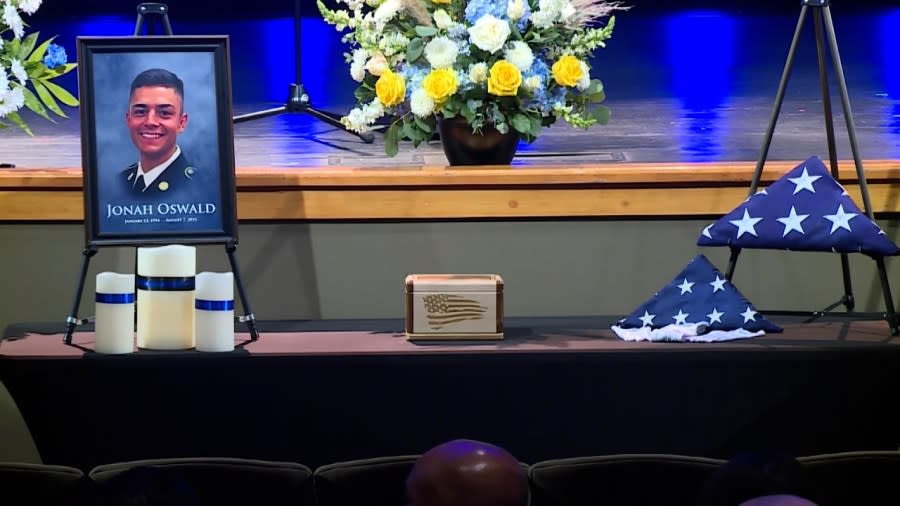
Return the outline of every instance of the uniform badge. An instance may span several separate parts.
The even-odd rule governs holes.
[[[159,190],[164,191],[166,191],[169,187],[169,183],[165,181],[161,182],[160,182],[158,186]]]
[[[187,179],[191,179],[194,173],[195,173],[195,169],[193,167],[189,166],[185,168],[184,173]]]

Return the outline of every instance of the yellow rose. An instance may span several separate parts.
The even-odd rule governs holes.
[[[514,65],[505,60],[499,60],[494,63],[490,69],[488,79],[488,93],[497,96],[515,96],[521,83],[521,74],[518,68]]]
[[[583,73],[582,67],[578,59],[571,55],[566,55],[561,57],[552,65],[551,70],[552,75],[557,84],[563,86],[575,86],[582,77]]]
[[[394,73],[390,69],[385,69],[379,78],[376,82],[375,87],[376,95],[378,99],[383,105],[388,107],[398,104],[403,101],[405,94],[405,83],[402,77]]]
[[[422,80],[422,87],[426,95],[434,101],[438,105],[442,104],[457,91],[457,80],[454,70],[447,68],[433,70]]]

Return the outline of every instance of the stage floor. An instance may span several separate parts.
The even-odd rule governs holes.
[[[612,115],[611,123],[584,131],[560,123],[550,128],[532,145],[520,145],[514,166],[640,163],[695,163],[757,160],[799,9],[796,14],[729,11],[682,11],[655,13],[638,9],[619,15],[616,33],[594,63],[593,75],[604,82]],[[892,53],[900,39],[900,14],[896,9],[856,12],[843,5],[834,9],[835,25],[859,140],[860,157],[866,160],[900,160],[900,65]],[[369,145],[353,135],[327,125],[306,114],[285,114],[235,125],[236,167],[263,167],[288,170],[344,167],[413,168],[447,165],[438,141],[417,148],[405,144],[396,158],[385,157],[381,134]],[[293,76],[290,67],[291,26],[288,19],[250,20],[176,23],[177,33],[227,33],[232,39],[232,64],[235,115],[279,106]],[[807,22],[768,159],[800,162],[813,154],[827,159],[822,109],[810,17]],[[315,19],[304,20],[303,76],[313,106],[339,115],[348,112],[354,86],[340,57],[343,50],[333,29]],[[53,124],[29,116],[36,137],[30,138],[13,128],[0,131],[0,162],[14,163],[17,168],[81,167],[78,110],[69,110],[72,118]],[[63,44],[73,44],[75,35],[120,33],[131,20],[108,21],[103,24],[84,22],[55,24],[49,19],[43,31],[60,34]],[[852,159],[834,78],[830,78],[840,160]],[[260,44],[284,44],[289,47],[277,62],[268,56],[259,62]]]

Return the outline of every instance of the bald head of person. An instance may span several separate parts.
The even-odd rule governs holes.
[[[741,503],[739,506],[818,506],[813,502],[795,495],[770,495],[768,496],[758,497]]]
[[[406,482],[407,494],[410,506],[526,506],[528,502],[528,480],[518,461],[506,450],[491,444],[470,440],[454,440],[434,447],[418,458]]]

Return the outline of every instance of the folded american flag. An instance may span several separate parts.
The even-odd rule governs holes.
[[[843,187],[833,178],[819,158],[811,157],[762,190],[751,196],[729,213],[703,230],[697,242],[697,246],[732,246],[740,248],[772,249],[802,251],[826,251],[840,253],[862,253],[872,256],[892,256],[900,254],[900,248],[862,211],[856,206]]]
[[[757,336],[767,332],[782,332],[780,327],[765,319],[743,295],[722,274],[704,255],[699,254],[690,261],[680,273],[654,295],[611,328],[621,338],[627,340],[702,341],[719,341]]]

